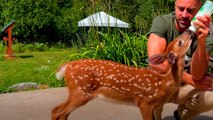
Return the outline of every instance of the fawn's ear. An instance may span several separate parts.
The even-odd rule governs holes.
[[[154,54],[156,55],[152,55],[152,56],[148,58],[148,63],[151,64],[155,64],[155,65],[163,63],[166,59],[166,58],[167,57],[162,54]]]
[[[174,64],[176,59],[176,57],[174,53],[173,52],[169,52],[167,57],[168,61],[170,64]]]

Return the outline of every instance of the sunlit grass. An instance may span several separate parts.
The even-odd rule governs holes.
[[[0,93],[7,92],[8,92],[8,87],[18,83],[27,82],[35,82],[39,84],[48,85],[48,87],[57,87],[64,86],[64,82],[58,81],[55,78],[55,71],[60,64],[64,62],[69,60],[67,55],[69,55],[75,52],[76,51],[70,50],[60,50],[62,51],[57,51],[51,52],[53,51],[43,52],[33,52],[17,53],[15,58],[11,60],[7,60],[3,58],[2,59],[3,55],[1,55],[0,66]]]
[[[146,61],[147,55],[147,51],[146,47],[147,39],[145,35],[135,34],[129,34],[120,30],[117,30],[109,32],[102,32],[95,30],[91,31],[85,36],[84,40],[80,39],[76,44],[73,44],[72,48],[68,50],[58,49],[58,47],[48,48],[46,44],[37,43],[35,44],[23,44],[17,43],[13,45],[16,57],[11,60],[4,60],[3,54],[0,50],[0,93],[10,92],[9,87],[13,85],[18,83],[29,82],[34,82],[40,85],[46,85],[49,87],[59,87],[64,86],[64,81],[57,81],[55,78],[55,71],[60,64],[67,61],[85,58],[100,59],[110,60],[132,66],[141,67],[146,67],[147,65]],[[1,50],[4,51],[4,46],[0,46]],[[62,47],[65,48],[65,46]]]

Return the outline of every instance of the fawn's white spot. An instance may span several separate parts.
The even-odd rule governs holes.
[[[113,79],[113,77],[117,76],[113,74],[106,77],[108,79]]]
[[[151,95],[149,95],[148,98],[153,98],[153,96]]]

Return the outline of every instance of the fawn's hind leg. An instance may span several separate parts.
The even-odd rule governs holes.
[[[87,102],[92,99],[89,99],[87,96],[87,98],[81,93],[77,90],[73,91],[70,91],[69,97],[66,102],[63,103],[59,105],[54,108],[53,107],[52,114],[52,120],[67,120],[70,113],[77,108],[87,103]]]

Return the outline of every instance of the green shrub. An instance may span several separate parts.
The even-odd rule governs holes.
[[[35,42],[36,43],[30,44],[31,43],[26,44],[15,41],[14,41],[12,45],[12,49],[13,53],[23,53],[29,51],[37,51],[41,52],[48,51],[50,49],[47,44]],[[6,49],[6,45],[3,41],[1,42],[0,43],[0,53],[5,53]],[[53,45],[52,47],[54,47]],[[62,49],[61,47],[60,49]]]
[[[26,51],[26,49],[25,45],[16,41],[16,42],[13,43],[12,48],[13,52],[18,53],[22,53]]]
[[[3,53],[5,50],[4,42],[2,41],[0,41],[0,53]]]
[[[39,43],[38,42],[34,43],[34,51],[44,51],[48,49],[47,45],[43,43]]]
[[[133,65],[137,67],[143,67],[147,65],[146,62],[147,55],[146,51],[147,51],[146,45],[147,41],[146,36],[141,35],[129,34],[122,32],[124,31],[119,30],[118,34],[117,32],[111,34],[107,33],[98,32],[100,36],[99,39],[90,39],[87,43],[86,48],[80,49],[80,53],[70,55],[70,60],[86,58],[101,59],[110,60],[129,65]]]

